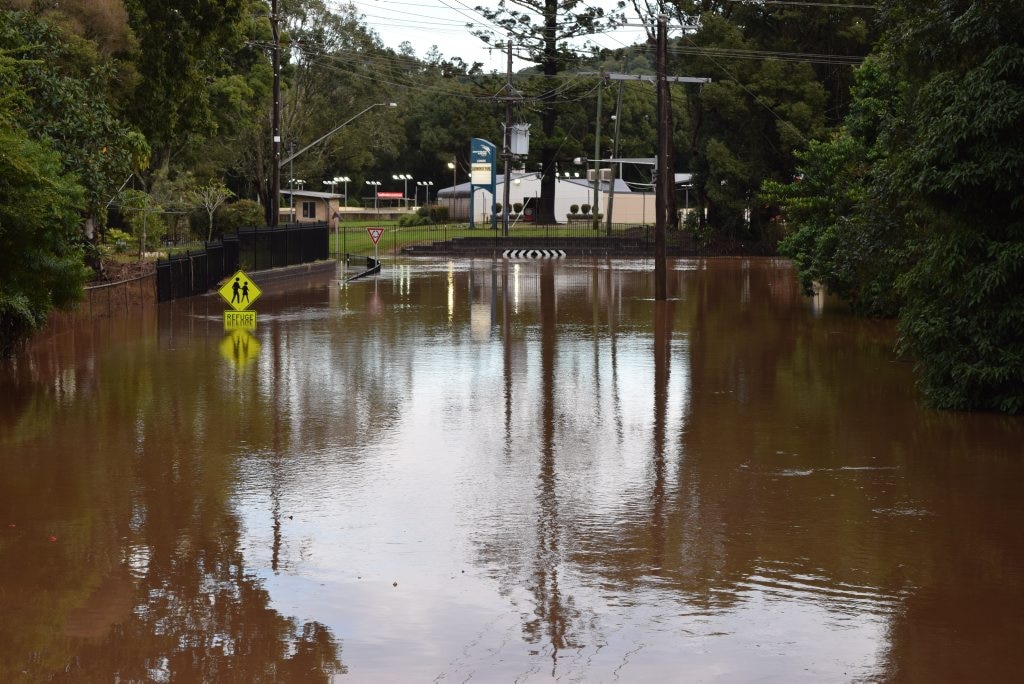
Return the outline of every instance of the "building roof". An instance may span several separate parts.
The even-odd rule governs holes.
[[[436,197],[463,197],[468,196],[471,183],[467,182],[450,187],[441,189],[436,193]],[[570,183],[592,189],[594,184],[586,178],[566,178],[562,177],[555,179],[559,182]],[[539,172],[521,173],[512,172],[511,177],[512,181],[529,179],[533,181],[539,182],[540,176]],[[616,193],[628,193],[632,191],[628,184],[620,178],[616,178],[614,188]],[[504,179],[502,175],[497,175],[496,188],[503,187]],[[608,181],[601,181],[601,191],[607,192]]]
[[[292,195],[296,197],[306,197],[316,199],[328,199],[343,198],[345,195],[338,193],[334,193],[313,191],[283,188],[279,191],[283,194]]]

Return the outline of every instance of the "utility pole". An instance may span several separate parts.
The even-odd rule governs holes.
[[[671,142],[672,120],[668,87],[668,83],[693,83],[700,84],[712,82],[709,77],[667,76],[667,56],[666,59],[665,74],[650,75],[617,73],[599,74],[584,72],[579,75],[598,75],[603,79],[619,81],[615,120],[615,147],[611,160],[613,164],[617,161],[618,153],[619,124],[621,113],[622,81],[639,81],[654,83],[658,97],[661,97],[660,89],[663,83],[665,87],[664,97],[667,101],[667,112],[662,110],[658,104],[658,125],[659,141],[666,138],[668,146],[668,160],[661,161],[656,168],[668,169],[669,177],[667,205],[663,213],[667,216],[674,213],[674,202],[671,197],[674,192],[674,168],[671,158]],[[609,236],[612,229],[612,211],[614,196],[614,166],[613,166],[612,183],[609,189],[609,202],[606,229]],[[656,151],[656,159],[660,154],[660,145]],[[599,151],[595,148],[595,158],[599,158]],[[598,139],[600,129],[598,121]]]
[[[667,301],[666,230],[666,219],[667,197],[674,184],[671,180],[674,171],[668,165],[668,150],[670,143],[670,130],[666,126],[668,119],[666,112],[669,107],[667,73],[667,16],[661,13],[657,19],[657,35],[656,54],[658,133],[656,177],[655,193],[656,197],[655,252],[655,301]]]
[[[504,180],[503,187],[502,218],[502,237],[509,237],[509,208],[511,179],[510,174],[511,147],[513,102],[512,73],[512,41],[509,37],[508,42],[507,62],[506,105],[506,116],[503,140]]]
[[[623,90],[623,83],[619,80],[616,104],[612,160],[618,159],[619,143],[620,120]],[[615,181],[617,176],[613,160],[611,168],[606,221],[606,233],[609,237],[612,234],[613,210],[615,191]]]
[[[281,151],[280,118],[280,46],[278,4],[278,0],[272,0],[270,19],[273,37],[272,59],[273,81],[272,144],[271,184],[269,201],[270,211],[268,223],[269,227],[277,227],[279,219],[280,168]]]
[[[600,78],[597,95],[597,110],[595,126],[594,165],[594,180],[592,213],[593,211],[593,228],[596,232],[599,228],[599,199],[600,177],[600,152],[602,103],[602,96],[605,79],[603,73]]]

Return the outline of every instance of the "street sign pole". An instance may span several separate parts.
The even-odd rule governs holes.
[[[366,229],[374,245],[374,259],[375,265],[379,264],[378,253],[378,245],[380,238],[384,232],[384,228],[375,228],[369,227]]]

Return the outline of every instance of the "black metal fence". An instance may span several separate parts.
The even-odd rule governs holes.
[[[308,263],[329,258],[329,227],[327,223],[290,224],[284,227],[240,229],[236,234],[226,234],[220,242],[205,243],[203,250],[189,251],[156,261],[157,302],[203,294],[215,288],[222,279],[238,270],[257,271]]]

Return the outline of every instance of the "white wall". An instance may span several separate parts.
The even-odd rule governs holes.
[[[655,200],[654,193],[617,192],[615,196],[613,222],[618,223],[653,223],[655,219]],[[566,222],[571,205],[593,204],[593,187],[584,182],[556,178],[555,218],[560,222]],[[540,194],[541,181],[531,174],[513,182],[510,188],[510,206],[519,203],[526,204],[527,199],[533,200],[535,206]],[[491,192],[477,187],[474,191],[474,214],[476,225],[489,226],[492,203]],[[437,202],[443,206],[451,207],[453,219],[466,221],[469,212],[467,196],[461,196],[451,200],[442,196]],[[602,189],[599,196],[599,213],[607,215],[607,193]],[[497,201],[501,203],[503,196],[503,184],[500,180],[496,187]]]

